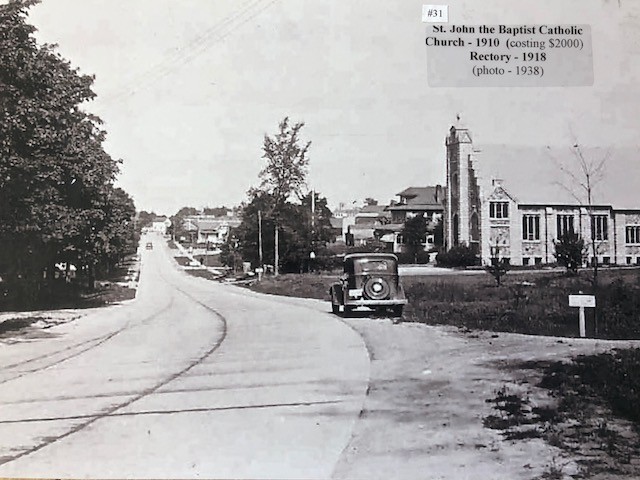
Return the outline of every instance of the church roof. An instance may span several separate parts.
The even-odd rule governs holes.
[[[521,204],[574,205],[587,205],[586,191],[578,184],[586,179],[581,170],[576,148],[542,147],[496,145],[485,145],[475,147],[479,152],[474,154],[474,165],[480,185],[492,185],[492,179],[500,180],[505,190]],[[606,159],[600,175],[593,182],[592,205],[610,205],[617,209],[640,209],[640,147],[609,148],[581,147],[580,152],[587,163],[598,165],[602,159]]]

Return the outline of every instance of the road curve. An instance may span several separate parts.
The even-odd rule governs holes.
[[[329,312],[317,312],[296,300],[276,299],[186,276],[175,266],[162,240],[154,238],[155,250],[143,251],[140,285],[136,301],[94,313],[79,320],[49,329],[44,337],[0,348],[0,476],[26,477],[143,478],[329,478],[349,442],[362,407],[369,383],[370,360],[361,337]]]

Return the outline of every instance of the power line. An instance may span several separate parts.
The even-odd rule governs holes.
[[[120,92],[106,99],[106,103],[119,103],[134,95],[144,88],[153,85],[168,75],[192,61],[211,47],[227,38],[231,34],[279,0],[271,0],[266,3],[262,0],[248,0],[240,9],[217,24],[211,27],[172,54],[166,59],[158,63],[151,68],[129,81],[121,88]],[[190,51],[185,55],[181,54],[184,49]],[[262,8],[254,9],[262,3]],[[255,13],[247,16],[251,11]]]
[[[113,96],[111,100],[120,100],[129,96],[145,85],[145,76],[148,82],[156,78],[160,79],[167,70],[167,66],[171,64],[175,64],[183,58],[181,51],[190,48],[195,48],[205,42],[208,36],[214,34],[216,30],[220,30],[248,11],[254,6],[260,3],[261,0],[248,0],[240,9],[206,30],[188,43],[182,47],[178,48],[165,59],[161,61],[149,69],[130,80],[120,88],[120,92]]]

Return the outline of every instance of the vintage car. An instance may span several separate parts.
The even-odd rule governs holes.
[[[342,308],[345,316],[358,307],[368,307],[380,311],[390,308],[395,316],[399,318],[402,314],[403,307],[407,302],[398,274],[398,260],[395,255],[382,253],[359,253],[345,255],[343,265],[344,271],[339,282],[334,283],[329,290],[333,313],[338,314]]]

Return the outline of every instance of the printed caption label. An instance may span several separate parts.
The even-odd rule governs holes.
[[[448,23],[448,5],[423,5],[422,10],[422,22],[429,23]]]
[[[534,87],[569,86],[593,86],[593,61],[590,25],[522,25],[518,26],[500,25],[434,25],[428,27],[425,41],[427,49],[428,85],[432,87],[500,87],[511,86]]]

